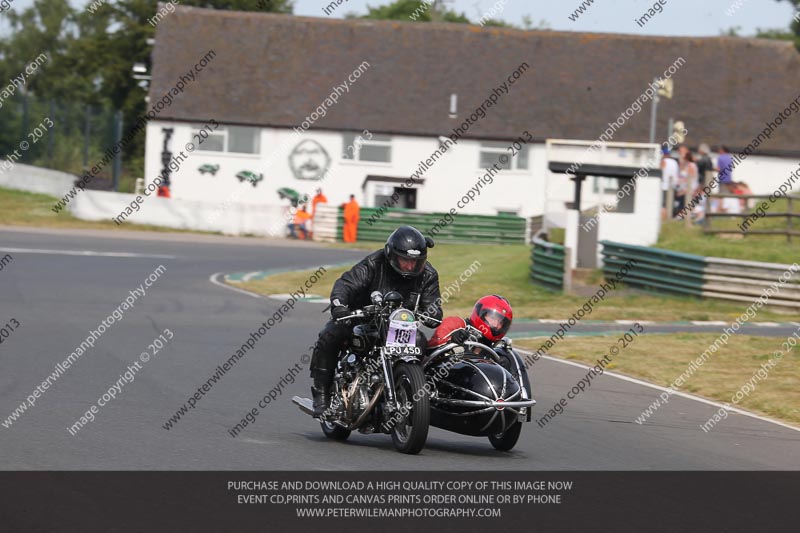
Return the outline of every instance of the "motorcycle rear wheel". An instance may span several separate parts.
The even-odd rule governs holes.
[[[497,434],[488,436],[490,442],[497,451],[509,451],[514,448],[519,438],[522,427],[522,423],[518,421],[504,432]]]
[[[425,376],[420,366],[411,364],[401,363],[395,367],[394,376],[397,407],[409,406],[410,413],[402,418],[391,430],[392,440],[397,451],[408,454],[418,454],[424,446],[427,438],[430,422],[430,408],[429,397],[427,393]],[[413,400],[416,394],[417,399]]]

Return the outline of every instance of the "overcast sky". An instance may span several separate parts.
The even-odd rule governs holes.
[[[743,35],[754,35],[757,28],[788,28],[795,9],[787,2],[778,2],[774,0],[738,0],[744,4],[731,17],[725,13],[737,0],[661,0],[665,5],[662,11],[640,28],[635,21],[654,4],[654,0],[597,0],[574,22],[568,18],[580,4],[582,0],[453,0],[447,3],[449,8],[465,13],[471,20],[477,20],[494,6],[501,6],[496,18],[521,26],[523,16],[528,15],[536,22],[545,19],[553,30],[590,31],[658,35],[688,35],[699,36],[718,35],[720,31],[739,25]],[[346,0],[329,16],[340,17],[349,12],[365,13],[367,5],[376,6],[391,3],[385,0]],[[332,0],[296,0],[294,14],[325,17],[322,8]]]
[[[575,22],[568,18],[583,0],[452,0],[446,3],[450,9],[465,13],[470,19],[476,21],[494,6],[498,6],[496,18],[521,26],[523,16],[528,15],[537,23],[543,19],[549,23],[549,27],[556,30],[609,32],[657,35],[684,35],[701,36],[718,35],[720,31],[737,26],[741,27],[740,34],[753,35],[757,28],[787,28],[794,12],[790,3],[771,0],[660,0],[665,4],[662,12],[654,17],[641,27],[635,22],[655,3],[650,0],[596,0]],[[295,14],[310,16],[342,18],[348,12],[365,13],[367,5],[375,6],[389,4],[389,0],[346,0],[329,15],[324,15],[323,8],[332,0],[295,0]],[[32,5],[33,0],[13,0],[12,5],[18,9]],[[743,4],[733,15],[725,14],[737,1]],[[73,4],[83,6],[88,4],[88,0],[73,0]],[[7,33],[7,24],[2,20],[0,32]]]

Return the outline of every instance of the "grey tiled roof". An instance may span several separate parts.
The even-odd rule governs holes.
[[[531,67],[465,136],[473,138],[514,139],[526,129],[535,139],[556,138],[595,139],[643,92],[649,82],[681,56],[687,61],[674,76],[675,97],[660,103],[658,133],[665,134],[669,116],[687,123],[690,143],[727,144],[736,149],[746,146],[777,113],[800,94],[800,56],[789,42],[726,37],[690,38],[483,28],[466,25],[363,20],[343,20],[245,12],[220,11],[178,6],[176,12],[165,17],[157,27],[150,100],[156,101],[210,49],[217,56],[175,102],[161,112],[160,118],[181,121],[202,121],[213,118],[223,123],[280,127],[297,127],[361,62],[368,61],[369,69],[312,128],[418,135],[447,135],[524,61]],[[791,117],[759,148],[761,153],[800,155],[800,117]],[[614,134],[614,140],[644,142],[648,139],[650,103]],[[450,93],[458,93],[458,119],[449,118]]]

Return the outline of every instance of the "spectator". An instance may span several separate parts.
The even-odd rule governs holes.
[[[677,212],[681,212],[686,204],[687,196],[691,197],[696,191],[698,179],[698,168],[694,161],[692,153],[684,146],[682,146],[681,155],[681,159],[679,163],[679,174],[676,189]],[[691,217],[691,214],[686,215]]]
[[[722,199],[720,208],[720,212],[732,214],[741,214],[742,212],[740,199],[732,197],[727,197]],[[735,194],[735,186],[729,182],[721,185],[721,194]]]
[[[307,227],[307,223],[312,216],[307,212],[305,204],[296,213],[293,220],[293,223],[288,226],[290,234],[290,238],[307,240],[309,233]],[[302,232],[302,237],[298,235],[298,230]]]
[[[316,189],[316,194],[312,200],[312,209],[311,214],[312,218],[315,217],[316,210],[319,203],[327,203],[328,201],[327,197],[323,193],[321,188]]]
[[[733,193],[739,195],[752,195],[753,193],[749,186],[744,182],[732,182]],[[746,209],[751,207],[751,204],[755,204],[756,200],[744,198],[740,200],[742,211]]]
[[[719,155],[717,159],[717,165],[715,170],[719,173],[719,183],[730,183],[734,180],[732,179],[733,165],[733,159],[729,152],[728,148],[722,144],[719,149]]]
[[[708,177],[707,173],[713,170],[714,166],[710,156],[710,147],[705,143],[701,143],[698,148],[698,156],[696,159],[696,163],[698,170],[699,187],[704,186]]]
[[[360,216],[360,207],[355,199],[355,195],[350,195],[350,202],[344,205],[344,217],[343,240],[345,242],[356,242],[357,236],[357,229]]]
[[[670,156],[670,150],[666,147],[662,149],[662,159],[661,163],[662,177],[662,219],[667,219],[667,214],[668,202],[673,204],[670,191],[672,191],[677,182],[679,171],[679,166],[676,160]],[[672,212],[673,206],[669,205],[669,211]]]

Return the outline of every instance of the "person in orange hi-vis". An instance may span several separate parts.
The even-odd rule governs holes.
[[[355,199],[355,195],[350,195],[350,202],[344,205],[344,216],[343,239],[344,242],[356,242],[357,236],[357,228],[360,217],[360,207]]]
[[[308,229],[306,225],[311,216],[307,211],[304,204],[301,209],[297,211],[294,217],[293,223],[289,225],[290,237],[296,239],[300,238],[304,240],[308,238]],[[302,231],[302,236],[298,235],[297,230]]]
[[[318,203],[327,203],[328,201],[327,197],[323,193],[321,188],[318,188],[316,192],[317,193],[312,200],[312,213],[311,211],[312,219],[315,215]]]

